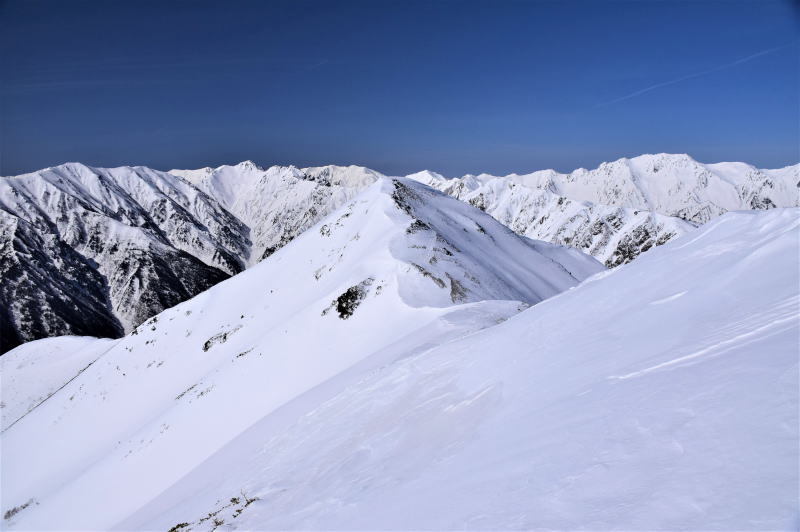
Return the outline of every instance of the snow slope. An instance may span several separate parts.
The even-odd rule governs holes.
[[[116,529],[230,530],[477,529],[768,530],[796,528],[798,521],[798,374],[800,210],[780,209],[762,213],[729,213],[690,234],[647,253],[634,262],[603,273],[496,326],[458,340],[381,364],[303,397],[256,423],[171,487],[116,525]],[[48,522],[32,513],[28,525]]]
[[[29,343],[14,350],[6,356],[0,357],[0,376],[2,376],[2,398],[0,414],[2,430],[6,429],[47,399],[59,389],[82,372],[112,346],[116,344],[114,340],[89,337],[57,337]]]
[[[263,262],[193,298],[152,318],[121,340],[90,346],[102,355],[72,379],[73,369],[59,374],[71,380],[2,433],[3,463],[2,471],[4,526],[9,529],[108,529],[132,515],[255,424],[273,415],[285,416],[285,407],[301,395],[300,404],[316,408],[314,396],[339,383],[374,371],[440,343],[499,323],[522,309],[564,291],[604,267],[584,254],[520,237],[485,214],[461,202],[407,179],[382,179]],[[48,351],[74,338],[34,341],[7,354],[13,360]],[[28,409],[30,393],[7,393],[3,386],[3,399],[15,413]],[[3,367],[3,380],[22,381],[14,364]]]

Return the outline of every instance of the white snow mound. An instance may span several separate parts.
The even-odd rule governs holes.
[[[165,529],[185,522],[191,530],[212,530],[218,521],[231,529],[364,530],[404,529],[711,530],[784,529],[796,527],[798,514],[798,277],[798,209],[727,214],[695,232],[642,256],[636,262],[594,277],[577,288],[550,299],[497,326],[365,372],[342,391],[324,390],[287,416],[267,416],[119,525],[123,529]]]

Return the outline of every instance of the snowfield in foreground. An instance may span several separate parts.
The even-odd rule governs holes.
[[[789,529],[798,524],[798,270],[798,209],[757,213],[729,213],[693,233],[641,256],[637,262],[603,273],[500,324],[467,337],[376,364],[316,390],[259,421],[157,497],[117,524],[117,529],[166,529],[183,523],[183,530],[243,529],[565,529],[698,530]]]
[[[14,388],[3,387],[3,465],[2,472],[4,527],[11,529],[106,530],[130,518],[255,425],[270,419],[295,419],[318,407],[322,400],[369,373],[445,342],[499,323],[528,306],[563,292],[604,268],[597,260],[576,251],[520,237],[477,209],[410,180],[382,178],[362,194],[314,226],[265,261],[195,297],[152,318],[121,340],[50,339],[24,344],[1,358],[3,378],[14,382]],[[25,359],[50,372],[52,382],[39,383],[35,372],[25,370]],[[55,356],[68,355],[74,363],[59,365],[41,355],[49,350]]]

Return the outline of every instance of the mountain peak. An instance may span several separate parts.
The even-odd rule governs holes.
[[[435,183],[439,183],[448,180],[443,175],[429,170],[423,170],[418,172],[407,175],[406,178],[414,180],[427,185],[432,185]]]
[[[263,171],[263,168],[251,160],[245,160],[235,165],[235,167],[239,168],[243,170],[254,170]]]
[[[599,271],[599,265],[582,254],[554,246],[521,238],[491,217],[455,199],[408,178],[381,179],[381,191],[391,197],[394,209],[405,215],[409,221],[403,235],[408,245],[397,249],[397,256],[413,266],[415,270],[441,288],[449,287],[451,300],[427,286],[418,300],[428,305],[452,304],[457,301],[477,301],[485,299],[513,299],[532,304],[555,294],[577,280]]]
[[[362,166],[352,165],[347,166],[331,165],[324,165],[326,166],[302,168],[302,172],[305,174],[305,178],[337,186],[362,188],[369,185],[384,176],[380,173],[376,171]]]

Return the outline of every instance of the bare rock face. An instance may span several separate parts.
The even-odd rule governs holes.
[[[90,260],[78,253],[55,235],[40,233],[29,223],[0,210],[1,231],[0,257],[0,353],[31,339],[67,334],[118,337],[123,333],[123,327],[110,308],[106,278],[100,274]]]

